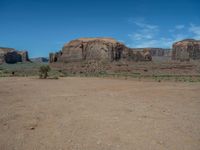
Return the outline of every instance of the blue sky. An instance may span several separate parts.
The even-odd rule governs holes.
[[[186,38],[191,38],[200,39],[200,0],[152,0],[100,0],[46,0],[0,0],[0,47],[12,47],[18,49],[25,49],[29,51],[30,57],[47,56],[49,52],[59,51],[65,42],[81,37],[112,37],[122,42],[131,47],[161,47],[166,48],[171,47],[172,42]]]

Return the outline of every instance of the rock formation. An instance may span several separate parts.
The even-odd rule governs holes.
[[[153,56],[157,56],[161,57],[166,56],[172,56],[170,55],[171,53],[171,49],[157,48],[133,48],[133,50],[138,51],[149,51],[152,57]]]
[[[5,55],[10,52],[15,50],[11,48],[6,48],[0,47],[0,64],[5,62],[5,58],[6,56]]]
[[[22,56],[21,57],[21,62],[25,62],[30,61],[28,56],[28,52],[26,51],[17,51],[18,55]]]
[[[123,44],[111,38],[81,38],[72,41],[64,45],[64,46],[60,52],[54,53],[50,53],[49,60],[50,58],[50,63],[59,62],[73,62],[87,60],[106,60],[111,61],[126,60],[145,61],[149,61],[151,60],[151,56],[149,52],[147,51],[135,51],[132,49],[127,47]]]
[[[28,54],[28,52],[26,51],[16,51],[16,50],[12,48],[8,48],[0,47],[0,63],[11,63],[24,62],[29,61]]]
[[[200,40],[188,39],[184,39],[186,40],[179,41],[173,44],[172,59],[172,60],[189,61],[191,59],[195,60],[200,59]]]

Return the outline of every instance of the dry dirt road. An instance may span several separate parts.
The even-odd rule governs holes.
[[[200,83],[183,83],[140,81],[113,79],[91,78],[84,78],[72,77],[55,80],[42,80],[31,78],[0,78],[0,150],[200,150]]]

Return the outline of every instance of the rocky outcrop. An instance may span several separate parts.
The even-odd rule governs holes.
[[[129,50],[129,54],[128,57],[129,55],[129,60],[138,61],[151,61],[152,60],[152,56],[150,52],[150,51],[142,49],[138,49],[130,48]]]
[[[26,51],[16,51],[16,50],[12,48],[8,48],[0,47],[0,63],[14,63],[21,62],[25,62],[29,61],[28,54],[28,52]]]
[[[62,59],[61,60],[62,52],[61,51],[54,53],[50,53],[49,56],[49,62],[51,63],[56,62],[60,62]]]
[[[179,41],[173,44],[172,59],[172,60],[189,61],[191,59],[195,60],[200,59],[200,40],[188,39],[184,39],[186,40]]]
[[[28,56],[28,52],[26,51],[17,51],[18,55],[22,56],[21,57],[21,62],[25,62],[30,61]]]
[[[73,62],[87,60],[106,60],[110,61],[127,60],[145,61],[149,61],[151,60],[151,56],[149,52],[147,51],[135,51],[132,49],[127,47],[123,44],[111,38],[81,38],[72,41],[64,45],[64,46],[60,52],[54,53],[50,53],[50,63],[59,62]]]
[[[13,51],[15,50],[12,48],[8,48],[0,47],[0,63],[4,63],[5,61],[6,54]]]
[[[157,48],[133,48],[133,50],[138,51],[149,51],[152,57],[153,56],[157,56],[161,57],[166,56],[171,56],[171,49]]]

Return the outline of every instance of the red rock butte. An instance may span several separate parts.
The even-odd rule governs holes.
[[[173,44],[172,59],[174,60],[178,60],[183,61],[192,59],[195,60],[200,59],[200,40],[188,39],[184,39],[186,40],[179,41]]]
[[[151,56],[149,51],[137,51],[130,48],[129,48],[122,43],[112,38],[78,38],[80,39],[73,40],[63,46],[62,50],[56,53],[50,53],[50,63],[61,62],[71,62],[87,60],[105,60],[114,61],[123,60],[127,60],[132,61],[130,60],[137,61],[151,61]]]

